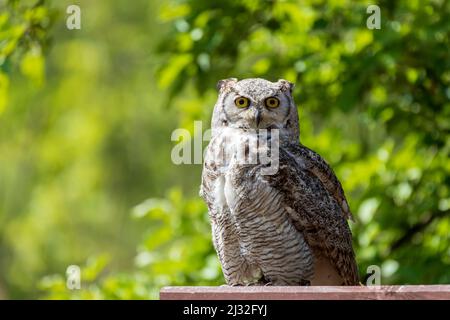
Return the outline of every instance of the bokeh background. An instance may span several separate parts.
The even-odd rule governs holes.
[[[235,0],[225,1],[194,0],[176,1],[17,1],[0,0],[0,298],[80,298],[84,299],[157,298],[161,285],[218,285],[224,282],[211,241],[206,208],[198,194],[202,165],[175,166],[171,161],[171,131],[181,127],[193,131],[193,120],[202,120],[207,128],[216,96],[215,85],[220,78],[262,77],[272,80],[283,78],[296,83],[295,94],[301,119],[301,142],[320,153],[330,163],[341,180],[357,222],[351,226],[362,279],[369,265],[380,265],[383,284],[427,284],[450,283],[450,58],[449,54],[450,2],[442,0],[376,1],[381,9],[381,30],[368,30],[366,7],[374,1],[322,0],[298,1]],[[82,269],[82,290],[66,289],[66,268],[74,263]],[[66,8],[73,3],[81,7],[81,30],[66,29]]]

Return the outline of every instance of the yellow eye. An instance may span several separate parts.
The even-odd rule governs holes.
[[[276,108],[278,107],[280,103],[279,99],[278,99],[274,97],[270,97],[266,99],[265,102],[266,107],[271,108]]]
[[[249,106],[250,102],[248,98],[243,97],[239,97],[235,99],[235,105],[239,108],[247,108]]]

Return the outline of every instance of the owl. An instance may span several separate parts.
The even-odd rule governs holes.
[[[218,81],[218,99],[214,108],[211,124],[211,138],[205,153],[200,194],[207,204],[212,230],[213,243],[221,264],[226,283],[233,286],[250,285],[355,285],[359,283],[357,266],[352,245],[352,236],[347,222],[352,216],[341,185],[331,168],[319,155],[299,142],[299,125],[298,112],[292,96],[293,84],[285,80],[273,82],[257,78],[239,80],[233,78]],[[265,162],[259,160],[259,155],[272,150],[277,156]],[[259,152],[248,161],[240,161],[254,154],[255,145]],[[271,172],[263,171],[270,166],[277,168]],[[277,137],[277,150],[272,147]]]

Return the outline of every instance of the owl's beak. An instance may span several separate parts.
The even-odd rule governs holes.
[[[261,110],[257,109],[255,113],[255,119],[256,127],[258,128],[261,121]]]

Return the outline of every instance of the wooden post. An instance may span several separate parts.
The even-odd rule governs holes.
[[[391,300],[414,299],[440,299],[438,300],[450,299],[450,285],[402,285],[400,286],[383,286],[379,287],[355,286],[350,287],[342,286],[287,286],[283,287],[279,286],[260,286],[238,287],[221,286],[219,287],[165,287],[160,290],[160,300],[348,300]]]

